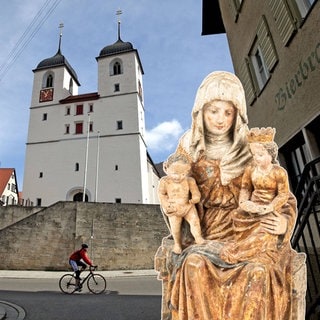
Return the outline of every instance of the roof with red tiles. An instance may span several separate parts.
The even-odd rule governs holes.
[[[6,187],[9,180],[11,176],[14,171],[14,169],[12,168],[0,168],[0,194],[1,196],[3,192]]]

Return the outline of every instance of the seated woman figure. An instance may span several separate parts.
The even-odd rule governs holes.
[[[207,241],[203,244],[187,244],[178,259],[172,254],[174,269],[169,271],[168,284],[163,301],[171,312],[167,319],[189,320],[193,319],[210,320],[236,319],[283,320],[291,319],[291,307],[289,298],[291,290],[291,260],[295,253],[290,246],[289,239],[295,223],[296,215],[296,201],[291,195],[283,207],[281,215],[267,216],[261,218],[260,224],[268,233],[278,236],[280,241],[277,250],[259,255],[259,258],[253,257],[236,263],[225,261],[220,257],[221,248],[235,238],[233,226],[233,211],[238,208],[242,176],[245,169],[252,160],[247,141],[248,132],[245,97],[242,85],[236,76],[227,72],[213,72],[204,79],[198,90],[192,112],[192,126],[181,138],[175,154],[187,154],[192,165],[191,175],[195,178],[202,197],[197,205],[203,238]]]
[[[275,133],[275,128],[255,128],[251,129],[248,135],[248,140],[253,158],[254,162],[245,169],[242,179],[242,184],[239,199],[239,209],[233,213],[233,218],[234,240],[224,245],[220,253],[220,257],[225,261],[231,263],[235,263],[253,260],[259,261],[260,254],[264,255],[266,251],[277,251],[283,242],[282,236],[273,235],[273,224],[261,226],[261,218],[266,222],[266,218],[272,220],[274,216],[279,216],[286,213],[286,205],[290,195],[288,178],[286,170],[279,165],[277,160],[278,152],[277,144],[273,141]],[[281,227],[284,233],[287,226],[285,222]]]

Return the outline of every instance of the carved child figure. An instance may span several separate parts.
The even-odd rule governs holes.
[[[187,158],[182,155],[171,155],[164,164],[164,170],[167,175],[160,179],[158,192],[160,203],[164,213],[168,218],[171,229],[174,242],[173,252],[179,255],[182,251],[181,236],[181,225],[184,218],[189,223],[191,233],[195,239],[196,244],[200,244],[205,241],[202,237],[199,219],[195,204],[199,202],[201,196],[199,190],[195,181],[192,177],[188,176],[191,168]]]
[[[231,263],[235,263],[255,258],[259,259],[259,254],[269,250],[276,250],[284,240],[282,236],[277,236],[285,233],[287,226],[287,222],[285,216],[282,212],[282,208],[288,201],[290,194],[287,174],[286,170],[278,165],[277,157],[278,153],[278,148],[276,144],[273,140],[276,129],[268,127],[269,128],[254,128],[249,131],[248,138],[249,145],[253,158],[253,163],[247,167],[242,178],[242,182],[239,200],[239,209],[234,212],[233,217],[233,226],[235,233],[236,240],[225,245],[221,253],[221,258],[227,262]],[[281,218],[278,226],[274,228],[273,219],[276,215]]]

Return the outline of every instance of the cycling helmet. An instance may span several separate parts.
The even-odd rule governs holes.
[[[86,244],[82,244],[81,247],[84,248],[88,248],[88,245]]]

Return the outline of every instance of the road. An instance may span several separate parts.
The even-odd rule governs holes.
[[[17,305],[23,308],[26,314],[24,319],[29,320],[90,320],[158,320],[161,318],[161,282],[154,276],[137,276],[133,277],[124,277],[107,279],[108,286],[106,294],[98,295],[94,295],[88,292],[86,288],[80,293],[69,295],[64,294],[59,291],[58,283],[58,279],[28,279],[6,278],[0,279],[0,301],[6,301]]]

